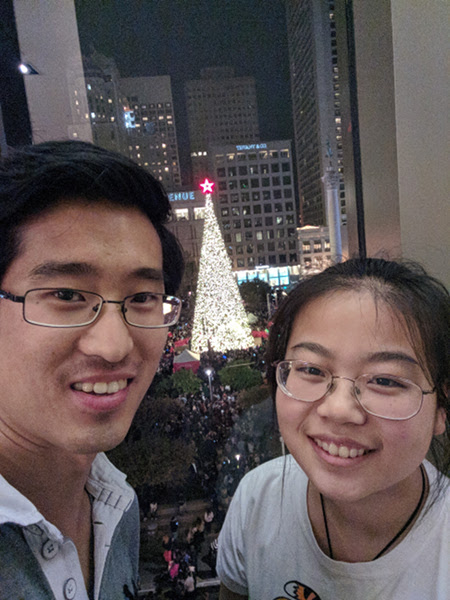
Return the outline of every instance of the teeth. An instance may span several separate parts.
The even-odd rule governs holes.
[[[355,458],[364,454],[365,450],[363,449],[349,448],[343,445],[338,447],[336,444],[332,443],[329,444],[318,439],[314,439],[318,446],[328,453],[333,456],[338,456],[342,458]]]
[[[94,393],[100,395],[109,394],[113,394],[123,389],[127,386],[127,379],[121,379],[121,380],[109,382],[110,383],[102,382],[97,382],[93,383],[87,382],[78,382],[73,385],[73,388],[78,391],[82,391],[85,393]]]

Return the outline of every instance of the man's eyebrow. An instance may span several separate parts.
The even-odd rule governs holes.
[[[37,277],[55,277],[61,275],[73,275],[77,276],[84,275],[98,275],[98,270],[91,264],[84,262],[65,262],[49,261],[36,266],[31,270],[30,275],[32,278]]]
[[[55,277],[63,275],[74,276],[99,276],[100,272],[98,268],[91,264],[86,262],[66,262],[50,261],[41,264],[34,267],[30,273],[30,277],[34,278],[45,277]],[[140,279],[152,281],[164,281],[164,276],[162,270],[150,267],[140,267],[130,273],[129,278]]]
[[[149,267],[141,267],[132,272],[130,276],[140,279],[144,279],[154,281],[163,281],[164,277],[163,270]]]

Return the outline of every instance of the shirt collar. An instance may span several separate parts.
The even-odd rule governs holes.
[[[110,462],[104,453],[100,453],[94,458],[86,485],[87,491],[98,501],[125,511],[133,501],[134,493],[132,489],[126,482],[126,476]],[[14,523],[24,527],[46,521],[43,516],[31,501],[10,484],[0,474],[0,525],[4,523]],[[55,537],[61,537],[59,531],[50,523],[46,522],[47,529],[54,530]]]

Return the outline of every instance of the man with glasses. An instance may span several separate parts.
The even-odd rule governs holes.
[[[82,142],[49,142],[14,152],[0,166],[0,373],[2,389],[0,393],[0,598],[121,599],[137,596],[139,519],[136,497],[124,477],[103,455],[122,441],[158,367],[168,330],[178,319],[181,303],[174,295],[182,277],[183,261],[178,243],[165,226],[170,211],[169,200],[158,182],[148,173],[124,157]]]

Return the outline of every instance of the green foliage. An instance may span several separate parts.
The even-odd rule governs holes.
[[[194,394],[200,391],[202,382],[194,373],[192,370],[188,369],[182,368],[171,376],[173,387],[178,395],[183,394]]]
[[[271,286],[266,282],[259,279],[254,279],[254,280],[241,283],[239,287],[240,292],[245,304],[246,310],[250,312],[267,312],[267,294],[271,292]]]
[[[262,377],[261,373],[250,365],[240,364],[243,361],[232,361],[234,362],[220,370],[218,374],[222,385],[226,386],[230,386],[231,389],[237,391],[245,390],[261,384],[262,382]]]
[[[173,399],[151,398],[147,396],[143,401],[137,413],[131,429],[125,440],[116,448],[108,453],[109,457],[118,468],[126,473],[129,483],[134,487],[148,483],[154,488],[163,487],[167,490],[172,490],[186,482],[189,466],[195,458],[195,446],[193,442],[187,443],[173,435],[169,436],[166,427],[171,424],[180,420],[182,408],[180,401]]]
[[[175,398],[180,395],[193,394],[201,390],[202,381],[189,369],[183,368],[169,376],[166,376],[158,381],[154,386],[154,396],[159,399],[168,397]]]
[[[245,389],[238,394],[237,400],[238,406],[244,411],[250,408],[251,406],[259,404],[265,400],[270,397],[270,393],[269,389],[267,385],[260,385]]]

